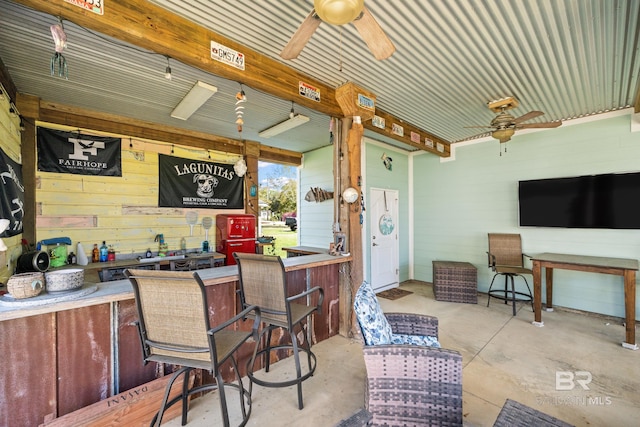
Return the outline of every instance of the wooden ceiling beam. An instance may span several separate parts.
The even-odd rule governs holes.
[[[338,117],[343,114],[336,101],[334,89],[316,79],[296,71],[280,62],[263,55],[145,0],[132,0],[112,1],[107,3],[104,15],[98,15],[63,0],[14,0],[17,2],[31,8],[74,23],[84,28],[104,34],[162,55],[166,55],[185,64],[230,80],[235,81],[325,114]],[[245,67],[244,71],[211,58],[211,40],[243,54]],[[319,89],[322,99],[318,102],[299,95],[299,84],[300,80]]]
[[[373,125],[373,121],[369,120],[363,123],[364,127],[368,130],[373,131],[411,146],[417,149],[423,150],[442,157],[450,157],[450,143],[432,134],[418,128],[395,117],[377,108],[375,115],[383,119],[385,123],[384,128],[380,128]],[[402,135],[399,135],[393,132],[393,124],[400,126],[403,130]],[[412,140],[412,133],[413,133],[418,142]],[[427,145],[427,140],[431,141],[431,146]]]
[[[178,60],[185,64],[227,79],[241,83],[283,99],[333,117],[343,117],[343,113],[337,102],[335,89],[312,77],[301,73],[279,61],[270,58],[145,0],[126,0],[108,3],[104,15],[98,15],[63,0],[13,0],[16,2],[38,11],[72,22],[84,28],[101,33],[140,47]],[[211,58],[211,40],[243,54],[245,70],[240,69]],[[423,145],[412,143],[409,136],[401,137],[389,134],[386,130],[364,125],[369,129],[377,133],[388,136],[419,149],[431,152],[447,158],[449,150],[449,142],[439,139],[447,148],[442,152],[431,150]],[[320,101],[316,101],[300,95],[300,81],[317,88],[320,94]],[[380,112],[390,119],[389,122],[402,123],[424,135],[430,134],[386,112]]]
[[[96,111],[92,111],[62,104],[42,101],[38,97],[26,96],[19,96],[19,109],[24,117],[34,120],[84,129],[89,129],[113,134],[169,143],[179,145],[234,154],[244,154],[245,141],[221,137],[205,133],[187,130]],[[302,154],[297,152],[265,146],[256,142],[260,148],[260,160],[271,161],[297,166],[302,163]]]

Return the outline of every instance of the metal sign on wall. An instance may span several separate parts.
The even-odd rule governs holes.
[[[232,165],[208,162],[175,157],[159,154],[159,207],[168,207],[226,209],[244,209],[244,178],[237,176]]]
[[[38,171],[52,172],[87,175],[116,176],[122,176],[121,159],[121,138],[85,135],[78,132],[68,132],[39,127],[37,133],[38,159]]]
[[[11,237],[22,233],[23,229],[24,205],[24,189],[22,175],[22,166],[18,163],[14,161],[0,148],[0,219],[7,219],[10,221],[9,226],[4,232],[0,233],[0,238],[5,237]]]

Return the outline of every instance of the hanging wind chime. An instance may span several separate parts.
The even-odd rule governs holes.
[[[235,111],[236,115],[236,122],[238,133],[242,133],[244,121],[243,119],[246,100],[246,96],[244,90],[242,89],[242,85],[240,85],[240,91],[236,95]]]
[[[52,76],[56,76],[56,66],[57,68],[57,77],[63,77],[68,80],[68,68],[66,60],[62,53],[66,46],[66,42],[67,38],[64,29],[63,24],[61,19],[59,19],[59,23],[54,25],[50,26],[51,33],[55,44],[55,52],[50,61],[50,71]]]

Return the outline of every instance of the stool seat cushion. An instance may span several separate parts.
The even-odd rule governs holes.
[[[403,334],[392,334],[391,339],[391,344],[403,344],[410,345],[427,346],[437,348],[441,347],[439,342],[437,338],[432,336],[409,335]]]
[[[359,288],[354,299],[354,309],[363,334],[366,345],[378,345],[391,344],[392,328],[380,306],[374,291],[368,282],[364,281]]]

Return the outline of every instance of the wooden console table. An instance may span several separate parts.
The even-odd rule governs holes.
[[[624,277],[625,314],[626,332],[626,341],[622,343],[623,347],[630,349],[637,350],[638,346],[635,341],[636,272],[639,268],[638,260],[632,259],[601,257],[573,255],[552,253],[542,253],[532,257],[533,267],[534,295],[534,326],[544,326],[541,317],[542,304],[541,297],[541,276],[542,268],[546,268],[546,311],[552,311],[553,273],[554,268],[616,275]]]

